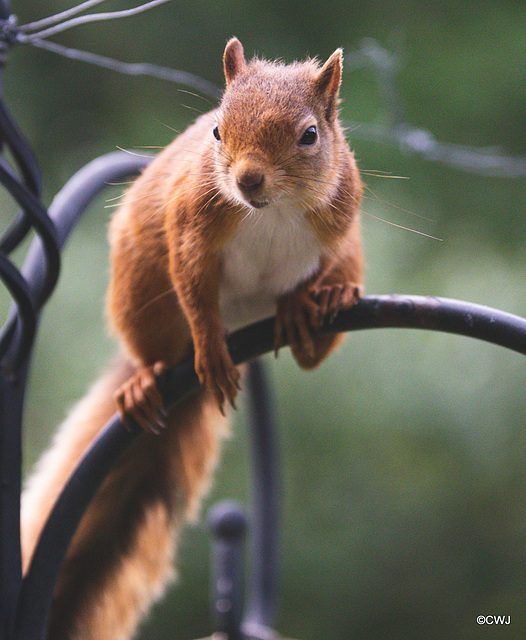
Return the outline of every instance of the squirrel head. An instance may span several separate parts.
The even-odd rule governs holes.
[[[345,142],[338,118],[338,98],[342,68],[342,49],[337,49],[321,67],[316,60],[287,64],[256,59],[246,62],[240,41],[233,37],[227,44],[223,58],[226,87],[221,104],[217,112],[217,120],[210,135],[214,137],[216,171],[221,191],[230,200],[252,208],[260,208],[286,200],[302,203],[303,209],[314,208],[329,202],[336,192],[341,158],[340,152]]]

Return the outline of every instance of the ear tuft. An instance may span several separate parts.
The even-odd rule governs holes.
[[[225,49],[223,57],[224,73],[227,87],[234,79],[246,66],[242,44],[237,38],[233,37],[228,42]]]
[[[335,116],[342,73],[343,55],[343,50],[340,48],[333,53],[319,71],[315,78],[315,85],[316,91],[320,97],[326,101],[327,107],[327,116],[330,121]]]

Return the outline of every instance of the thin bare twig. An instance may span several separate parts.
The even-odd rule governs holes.
[[[129,17],[148,10],[156,6],[166,3],[171,0],[152,0],[136,7],[120,11],[85,15],[76,17],[56,25],[29,35],[27,36],[29,40],[36,38],[43,39],[81,24],[114,19]]]

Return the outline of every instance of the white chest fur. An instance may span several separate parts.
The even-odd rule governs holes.
[[[232,330],[275,314],[276,297],[291,290],[300,282],[309,277],[318,267],[323,248],[305,218],[303,210],[289,203],[268,206],[248,214],[222,251],[222,276],[220,292],[220,306],[223,323],[227,329]]]

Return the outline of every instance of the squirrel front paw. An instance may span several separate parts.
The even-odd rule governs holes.
[[[358,301],[362,294],[362,286],[352,282],[325,284],[308,287],[302,287],[290,293],[281,296],[277,302],[277,310],[274,331],[274,350],[276,355],[280,349],[287,341],[293,352],[309,359],[315,359],[316,347],[315,333],[325,321],[332,322],[338,313],[342,310],[350,307]]]
[[[224,339],[220,338],[210,343],[195,346],[195,369],[201,384],[206,386],[212,393],[222,414],[225,415],[225,400],[235,409],[235,399],[240,386],[240,375],[239,371],[232,361]]]
[[[320,325],[326,320],[333,322],[337,314],[344,309],[348,309],[356,303],[363,294],[363,286],[353,282],[347,282],[345,283],[335,283],[324,285],[318,285],[311,290],[318,303],[318,318]]]
[[[276,357],[281,347],[287,342],[294,352],[303,352],[309,357],[314,357],[315,349],[313,330],[317,329],[320,325],[319,305],[314,298],[309,290],[303,288],[278,297],[275,323],[274,328],[274,350]]]
[[[146,431],[150,431],[158,435],[166,425],[167,415],[163,408],[163,403],[161,395],[157,387],[156,378],[166,370],[166,366],[161,361],[151,366],[140,367],[135,374],[118,389],[114,395],[122,421],[130,429],[132,425],[132,420],[137,423]]]

